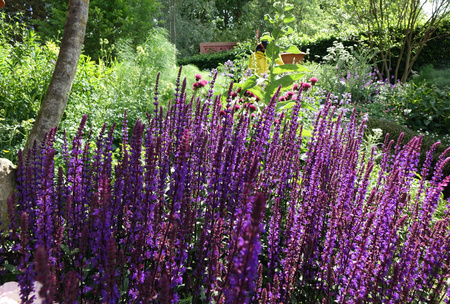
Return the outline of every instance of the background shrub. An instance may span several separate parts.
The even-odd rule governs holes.
[[[405,120],[405,124],[411,128],[418,130],[438,133],[441,134],[448,134],[448,130],[450,129],[450,87],[446,87],[440,88],[434,84],[428,85],[425,81],[419,84],[411,83],[406,84],[404,94],[400,95],[398,99],[393,101],[397,107],[403,109]]]
[[[22,143],[31,128],[47,89],[53,71],[58,49],[52,41],[42,45],[34,31],[26,30],[24,25],[17,23],[5,23],[1,20],[3,15],[0,15],[0,157],[14,158],[17,153],[16,146]],[[16,40],[16,37],[21,37],[21,41]]]

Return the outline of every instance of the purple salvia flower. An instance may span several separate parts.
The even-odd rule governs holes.
[[[233,266],[229,281],[230,286],[225,291],[225,303],[249,303],[250,299],[250,295],[254,292],[255,286],[255,281],[257,277],[258,261],[258,255],[261,250],[261,245],[259,239],[259,234],[261,230],[261,221],[264,215],[265,201],[264,194],[258,193],[254,200],[250,221],[244,231],[244,235],[240,237],[237,249],[239,254],[233,259]]]
[[[449,147],[439,156],[438,161],[435,166],[434,175],[433,173],[432,182],[435,186],[436,185],[442,180],[443,174],[443,169],[445,166],[445,164],[443,163],[447,162],[446,156],[449,152],[450,154],[450,147]]]
[[[174,99],[175,103],[180,98],[181,94],[179,93],[180,89],[180,82],[181,78],[182,66],[180,66],[178,74],[175,85],[175,95],[174,93],[175,98]]]
[[[39,246],[36,248],[35,255],[36,280],[43,285],[39,291],[39,297],[43,300],[42,303],[45,304],[49,304],[53,303],[54,295],[55,292],[54,287],[53,275],[52,275],[49,263],[47,252],[43,246]]]
[[[167,273],[163,267],[163,269],[159,285],[160,285],[160,291],[158,295],[159,303],[164,304],[171,304],[170,284],[170,279]]]
[[[21,255],[20,263],[18,268],[21,272],[17,277],[18,282],[20,287],[20,294],[22,303],[27,304],[33,303],[35,296],[30,297],[33,288],[34,278],[35,274],[33,269],[33,265],[31,262],[31,251],[33,244],[31,244],[29,225],[29,215],[25,212],[21,213],[20,225],[21,231],[20,236],[21,242],[19,251]]]
[[[80,214],[80,208],[82,196],[83,185],[82,184],[82,150],[81,141],[84,127],[87,119],[87,115],[84,115],[81,121],[76,135],[73,140],[71,158],[70,162],[67,169],[67,179],[70,204],[68,204],[66,209],[67,213],[66,215],[68,227],[67,244],[72,248],[77,248],[78,246],[77,241],[79,237],[79,233],[78,229],[81,218],[79,218]]]
[[[269,228],[268,243],[268,261],[267,265],[269,269],[269,273],[268,275],[269,279],[273,278],[275,269],[279,267],[279,258],[278,253],[279,243],[280,221],[281,217],[280,212],[280,199],[278,196],[275,200],[272,210],[272,215]]]
[[[120,293],[118,289],[116,278],[117,257],[115,240],[112,236],[107,240],[106,255],[105,275],[103,283],[105,286],[102,293],[103,303],[118,303],[120,297]]]
[[[420,175],[421,177],[419,188],[416,195],[416,203],[417,205],[421,199],[422,201],[422,195],[424,192],[426,177],[427,179],[428,175],[431,165],[433,158],[433,154],[440,142],[435,142],[426,153],[426,157],[424,162],[422,166],[422,170]]]
[[[158,109],[159,105],[158,96],[159,95],[158,88],[160,76],[160,72],[158,72],[157,77],[155,82],[154,97],[154,103],[153,103],[155,108],[154,112],[156,118],[158,115]]]
[[[75,303],[78,296],[79,290],[77,275],[77,274],[74,270],[70,270],[72,271],[69,271],[67,275],[66,275],[64,287],[64,299],[65,303],[70,304],[71,304]]]
[[[36,234],[38,246],[44,246],[47,250],[51,249],[54,242],[53,238],[55,233],[53,221],[54,217],[53,215],[55,211],[54,200],[54,187],[53,183],[54,177],[54,171],[53,158],[56,151],[52,150],[49,154],[44,157],[45,161],[43,168],[44,173],[42,177],[40,194],[36,201],[36,205],[38,209],[36,212],[38,217],[37,220],[37,229]]]

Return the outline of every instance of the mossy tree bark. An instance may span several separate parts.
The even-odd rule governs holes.
[[[38,144],[42,142],[45,134],[53,128],[58,127],[64,113],[75,75],[84,40],[88,16],[89,0],[69,0],[68,9],[65,23],[63,36],[58,57],[52,78],[32,129],[29,135],[23,152],[25,156],[27,152],[33,145],[35,140]]]

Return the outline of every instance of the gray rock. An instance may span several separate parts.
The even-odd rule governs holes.
[[[9,224],[9,221],[7,213],[7,199],[12,193],[15,189],[16,185],[16,168],[10,160],[6,159],[0,158],[0,216],[1,224],[0,228],[3,229],[7,228]]]

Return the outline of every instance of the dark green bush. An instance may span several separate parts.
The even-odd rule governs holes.
[[[437,68],[441,69],[450,66],[450,25],[450,20],[446,20],[438,29],[433,35],[433,39],[428,42],[424,47],[417,60],[415,64],[415,70],[426,65],[431,65]]]
[[[450,66],[443,68],[436,68],[430,64],[426,64],[420,68],[419,73],[411,79],[414,83],[419,84],[426,81],[429,84],[433,84],[441,88],[450,87]]]
[[[434,84],[430,85],[425,82],[420,84],[410,83],[406,89],[404,94],[398,96],[398,99],[395,101],[397,108],[403,109],[407,125],[414,130],[419,130],[442,134],[446,134],[450,128],[450,87],[446,87],[440,88]]]
[[[229,60],[233,61],[236,57],[236,53],[232,50],[227,51],[219,52],[216,53],[200,54],[189,57],[182,58],[177,60],[177,65],[185,65],[192,64],[196,66],[201,70],[210,70]]]

